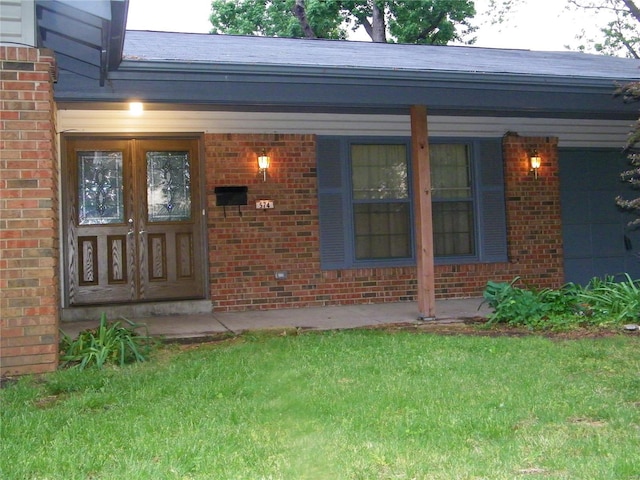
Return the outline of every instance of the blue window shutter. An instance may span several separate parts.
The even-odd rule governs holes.
[[[483,139],[476,141],[476,169],[478,182],[479,222],[479,261],[489,263],[506,262],[508,257],[507,250],[507,241],[504,181],[504,170],[502,152],[502,144],[500,139]]]
[[[320,252],[321,268],[325,270],[345,268],[346,259],[344,212],[345,211],[343,199],[344,187],[342,152],[343,142],[337,137],[317,137],[317,167],[319,210],[320,242]]]

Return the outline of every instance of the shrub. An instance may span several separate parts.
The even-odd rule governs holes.
[[[488,282],[483,295],[486,303],[495,310],[489,317],[489,324],[500,323],[505,323],[516,326],[526,326],[532,328],[540,327],[543,321],[553,316],[558,316],[575,313],[575,294],[573,286],[569,286],[563,291],[557,291],[546,289],[538,291],[529,289],[518,288],[514,285],[521,279],[517,277],[509,283]]]
[[[484,302],[495,310],[488,317],[488,324],[503,323],[514,326],[524,326],[534,329],[564,330],[578,326],[592,326],[601,327],[615,325],[630,321],[638,321],[640,314],[640,281],[634,281],[625,273],[625,281],[615,282],[613,276],[603,279],[595,278],[584,288],[580,286],[570,283],[557,290],[549,289],[538,290],[521,288],[514,286],[520,280],[518,276],[509,283],[488,282],[483,294]]]
[[[120,322],[108,323],[106,314],[102,313],[98,328],[82,331],[75,340],[63,333],[60,346],[61,352],[60,359],[63,366],[70,366],[81,370],[93,366],[101,368],[108,364],[114,364],[122,366],[128,363],[146,361],[152,345],[151,339],[148,334],[142,335],[138,334],[135,329],[145,326],[123,319],[130,326],[126,327]]]

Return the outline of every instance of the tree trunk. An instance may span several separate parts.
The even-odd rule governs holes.
[[[306,15],[305,0],[295,0],[295,3],[292,9],[293,14],[298,20],[302,30],[305,38],[316,39],[317,37],[315,33],[312,28],[308,22]]]
[[[377,0],[372,0],[372,27],[370,35],[373,42],[382,43],[387,43],[386,34],[386,25],[384,13],[384,3],[382,6],[382,10],[379,6]]]

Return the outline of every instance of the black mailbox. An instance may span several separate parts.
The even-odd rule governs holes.
[[[248,186],[221,186],[219,187],[215,187],[214,192],[216,196],[216,202],[217,206],[247,205],[247,198]]]

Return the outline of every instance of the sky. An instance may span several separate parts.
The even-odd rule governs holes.
[[[490,25],[490,14],[487,10],[488,0],[475,0],[477,14],[473,23],[479,27],[475,34],[477,38],[475,45],[481,47],[555,51],[566,50],[565,46],[570,45],[574,49],[581,43],[574,38],[583,28],[590,32],[597,31],[594,19],[586,15],[566,10],[561,0],[525,0],[521,6],[510,15],[507,22],[501,25]],[[211,26],[208,20],[211,0],[130,0],[127,29],[136,30],[148,30],[202,33],[208,33]],[[367,40],[366,35],[355,39]]]

